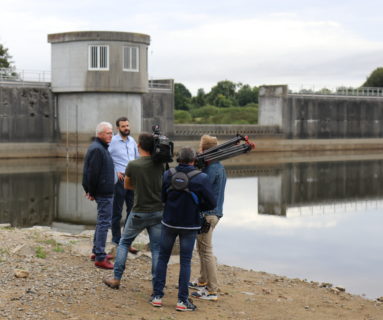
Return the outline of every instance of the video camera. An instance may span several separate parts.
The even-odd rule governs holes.
[[[152,154],[152,158],[154,162],[161,163],[169,163],[173,161],[174,149],[174,144],[173,142],[169,140],[169,138],[161,134],[159,125],[153,125],[152,128],[152,134],[154,138],[154,144]]]
[[[205,167],[210,163],[230,158],[250,151],[255,148],[255,144],[249,141],[249,137],[238,134],[235,137],[221,144],[204,151],[203,153],[197,154],[195,166],[201,169]],[[241,141],[244,141],[245,143],[240,144]]]

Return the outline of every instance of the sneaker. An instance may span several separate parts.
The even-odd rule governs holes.
[[[150,300],[150,304],[151,302],[152,306],[157,307],[162,307],[162,298],[159,296],[153,296]]]
[[[204,290],[200,290],[196,292],[194,292],[190,295],[194,298],[202,299],[204,300],[217,301],[218,299],[217,293],[209,292],[205,289]]]
[[[176,308],[177,311],[194,311],[198,308],[193,304],[191,299],[188,299],[184,302],[179,300],[177,303]]]
[[[205,288],[207,284],[208,283],[201,283],[197,281],[193,282],[189,282],[188,287],[192,289],[200,290],[205,289]]]

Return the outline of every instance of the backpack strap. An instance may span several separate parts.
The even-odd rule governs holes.
[[[194,176],[195,176],[203,172],[200,170],[194,169],[196,170],[193,170],[187,173],[187,175],[190,181]]]

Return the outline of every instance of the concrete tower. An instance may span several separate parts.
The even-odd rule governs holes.
[[[107,121],[113,124],[118,117],[127,116],[131,123],[132,134],[135,135],[142,130],[142,95],[148,92],[148,47],[150,43],[150,36],[143,34],[120,32],[96,31],[79,31],[77,32],[68,32],[48,35],[48,41],[51,45],[51,58],[52,90],[56,97],[61,142],[66,148],[70,155],[77,152],[82,144],[86,145],[95,134],[95,126],[102,121]]]

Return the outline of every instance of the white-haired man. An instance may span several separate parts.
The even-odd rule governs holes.
[[[115,174],[113,161],[108,151],[108,146],[113,136],[112,125],[107,122],[100,122],[96,128],[96,138],[89,147],[84,161],[83,178],[82,184],[88,199],[92,201],[95,200],[97,204],[97,222],[94,235],[93,244],[93,250],[92,260],[95,259],[95,266],[104,269],[113,269],[113,264],[109,262],[109,258],[105,251],[106,240],[108,231],[111,225],[114,186],[115,182]]]

